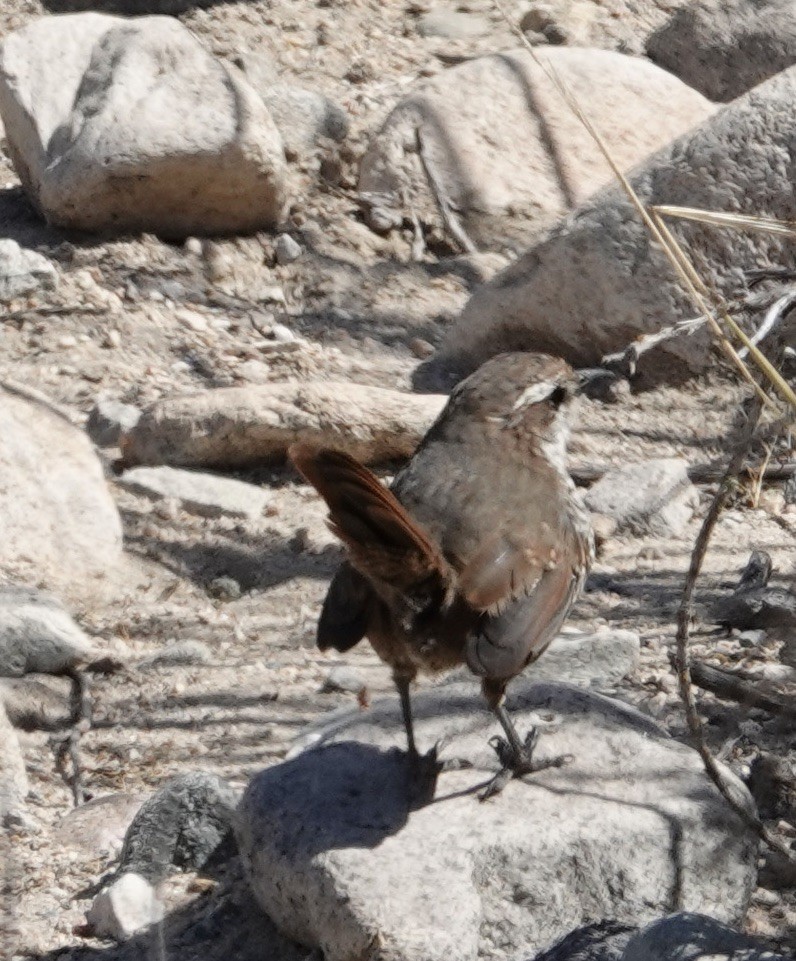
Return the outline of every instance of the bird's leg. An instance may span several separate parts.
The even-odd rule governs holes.
[[[443,741],[438,742],[424,755],[420,754],[416,745],[410,695],[410,685],[415,675],[395,668],[393,678],[399,693],[403,719],[407,737],[407,750],[410,766],[410,792],[412,803],[420,806],[432,800],[439,774],[447,770],[456,770],[470,766],[468,762],[457,758],[441,761],[439,755]]]
[[[420,756],[415,742],[410,693],[410,684],[415,675],[395,669],[393,673],[393,679],[399,694],[403,719],[407,737],[408,754],[413,761],[418,761]]]
[[[533,726],[522,741],[505,707],[505,690],[506,682],[484,679],[482,686],[484,696],[498,719],[506,735],[505,739],[498,736],[492,737],[489,742],[497,754],[502,768],[479,795],[479,799],[483,801],[500,793],[513,777],[518,777],[551,767],[559,767],[566,761],[566,757],[559,757],[541,762],[534,762],[533,755],[538,739],[538,730]]]

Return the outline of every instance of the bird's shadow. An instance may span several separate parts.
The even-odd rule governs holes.
[[[275,847],[301,852],[301,858],[309,860],[319,853],[335,849],[376,848],[388,837],[399,834],[413,811],[445,799],[435,796],[438,771],[430,763],[427,770],[415,770],[406,751],[396,748],[390,750],[352,740],[320,745],[263,771],[251,780],[241,807],[243,817],[256,812],[268,811],[271,828],[278,833],[273,840]],[[484,785],[476,785],[462,793],[473,794]]]

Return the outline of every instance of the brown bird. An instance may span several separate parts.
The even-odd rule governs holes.
[[[409,687],[419,672],[435,672],[464,663],[482,680],[482,692],[507,736],[492,740],[503,768],[484,796],[498,792],[511,777],[533,772],[534,730],[522,742],[503,704],[507,683],[541,655],[557,633],[583,583],[594,554],[589,521],[565,466],[569,408],[582,383],[564,360],[540,354],[514,353],[496,356],[455,387],[445,408],[389,490],[367,469],[345,453],[299,444],[289,450],[295,466],[327,502],[331,530],[346,544],[348,557],[332,579],[319,619],[317,646],[346,651],[367,636],[379,657],[391,666],[400,697],[411,758],[420,761],[413,732]]]

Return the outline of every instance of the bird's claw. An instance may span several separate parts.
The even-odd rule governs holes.
[[[497,754],[501,769],[490,781],[478,797],[482,802],[500,793],[512,779],[550,768],[560,767],[572,760],[572,755],[564,755],[536,762],[533,756],[539,735],[537,728],[531,728],[526,736],[521,750],[515,751],[506,739],[496,735],[489,739],[489,744]]]

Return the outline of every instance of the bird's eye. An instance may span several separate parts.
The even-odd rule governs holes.
[[[549,401],[556,409],[568,398],[568,392],[566,388],[562,386],[557,386],[551,393],[549,396]]]

